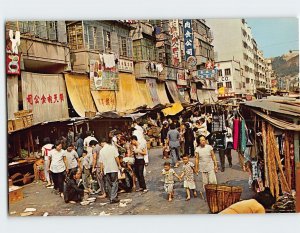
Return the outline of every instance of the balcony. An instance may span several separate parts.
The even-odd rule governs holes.
[[[157,70],[157,64],[156,62],[140,61],[138,62],[136,62],[134,66],[134,71],[136,78],[158,78],[159,74],[159,73]]]

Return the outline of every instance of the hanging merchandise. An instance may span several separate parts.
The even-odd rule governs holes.
[[[105,67],[106,68],[111,68],[115,67],[115,55],[113,54],[103,54],[103,59]]]
[[[287,182],[290,188],[291,188],[292,180],[291,182],[292,177],[291,173],[292,171],[291,167],[290,150],[290,145],[288,137],[288,132],[285,132],[284,137],[284,159],[285,173],[287,180]]]
[[[240,127],[240,148],[239,148],[242,154],[243,152],[244,154],[244,152],[246,148],[247,142],[246,129],[245,120],[241,120]]]
[[[238,119],[234,119],[233,122],[233,149],[236,150],[238,149],[239,139],[239,130],[240,132],[239,128],[240,130],[239,124],[240,126],[240,120]]]
[[[269,175],[267,159],[268,158],[267,153],[267,142],[266,127],[265,122],[262,122],[262,136],[263,148],[264,164],[265,183],[265,187],[269,187]]]

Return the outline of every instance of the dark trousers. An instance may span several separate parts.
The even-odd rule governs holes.
[[[219,154],[222,171],[223,170],[225,169],[225,155],[226,155],[228,162],[231,167],[232,163],[231,149],[219,149]]]
[[[184,147],[184,152],[186,155],[190,155],[190,157],[194,157],[194,146],[193,142],[185,142],[185,147],[184,145],[185,149]]]
[[[139,187],[142,189],[146,189],[146,185],[144,175],[144,167],[145,163],[144,159],[135,159],[134,168],[134,172],[137,178],[139,183]]]
[[[113,172],[105,174],[105,186],[106,192],[110,200],[111,201],[112,201],[117,198],[118,186],[118,172]]]
[[[53,173],[52,171],[52,177],[54,185],[54,189],[60,191],[58,192],[63,193],[64,188],[65,172],[64,170],[63,172],[57,173]]]

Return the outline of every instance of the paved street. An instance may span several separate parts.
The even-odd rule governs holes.
[[[118,195],[120,199],[132,199],[132,202],[127,204],[125,207],[120,207],[119,204],[105,204],[108,200],[98,199],[95,202],[86,206],[82,206],[79,204],[67,204],[58,196],[52,193],[52,189],[45,188],[42,183],[34,184],[30,184],[25,187],[23,200],[10,205],[9,212],[11,216],[19,216],[27,208],[35,208],[36,210],[32,215],[41,216],[46,212],[51,216],[62,216],[66,215],[73,216],[95,216],[107,214],[114,215],[137,215],[172,214],[201,214],[209,213],[207,203],[199,197],[197,198],[192,198],[189,202],[185,201],[185,191],[183,187],[183,182],[176,182],[175,187],[175,199],[171,202],[166,201],[166,195],[163,191],[163,185],[161,171],[163,167],[162,148],[150,149],[150,163],[147,170],[146,182],[150,191],[146,194],[136,193],[136,192]],[[233,152],[233,167],[228,169],[228,163],[225,172],[217,174],[218,182],[223,183],[228,182],[228,184],[243,186],[242,199],[250,198],[251,193],[248,187],[248,177],[247,173],[241,171],[238,161],[237,153]],[[200,181],[201,177],[197,175],[196,182],[198,191],[202,184]],[[180,174],[182,166],[175,170]]]

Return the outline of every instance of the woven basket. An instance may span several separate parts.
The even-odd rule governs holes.
[[[206,186],[205,184],[206,196],[207,202],[211,213],[217,213],[225,209],[231,205],[239,201],[242,192],[242,188],[237,186],[220,185],[212,184],[207,184]]]
[[[31,114],[32,114],[32,110],[22,110],[14,113],[15,118],[20,118],[26,115]]]

